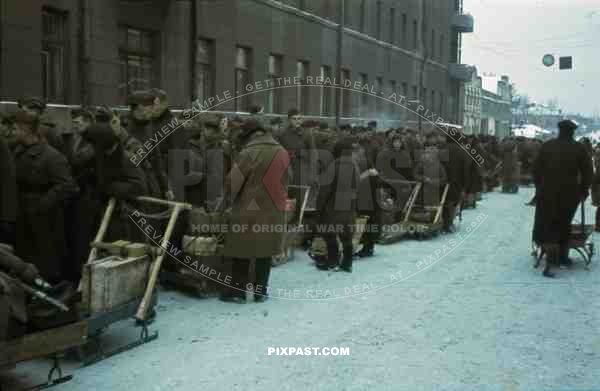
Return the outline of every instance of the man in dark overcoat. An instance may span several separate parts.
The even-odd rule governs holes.
[[[309,186],[312,195],[310,196],[309,205],[314,207],[315,193],[318,189],[317,166],[317,159],[318,155],[316,149],[314,137],[312,130],[301,126],[302,122],[301,115],[297,109],[293,109],[288,112],[288,127],[279,137],[278,141],[287,151],[295,151],[290,165],[291,177],[291,184],[298,186]],[[290,194],[291,197],[300,200],[305,193],[293,188]]]
[[[99,206],[96,210],[95,227],[99,226],[103,210],[109,199],[113,197],[119,200],[133,201],[136,197],[149,195],[143,171],[133,163],[111,127],[106,124],[96,124],[88,129],[83,135],[84,139],[94,146],[94,182],[93,186],[96,190],[96,201]],[[105,241],[117,240],[144,241],[144,235],[140,228],[135,227],[129,218],[126,210],[117,207]]]
[[[557,138],[544,143],[534,164],[533,170],[534,180],[536,187],[536,220],[534,224],[534,238],[548,251],[546,267],[543,273],[545,277],[554,277],[550,266],[560,264],[570,265],[568,257],[568,241],[571,227],[571,223],[578,205],[586,199],[592,182],[593,171],[591,158],[586,149],[582,144],[575,141],[573,137],[577,124],[570,120],[559,121],[559,134]]]
[[[287,169],[290,161],[288,153],[257,120],[250,120],[245,123],[240,131],[237,143],[242,147],[225,181],[225,192],[235,196],[230,221],[230,228],[225,236],[224,256],[232,260],[232,279],[226,292],[221,296],[221,300],[239,303],[246,302],[246,290],[254,290],[254,300],[258,302],[264,301],[268,295],[268,288],[272,257],[280,254],[285,233],[282,229],[286,221],[286,211],[290,210],[291,201],[288,196],[287,191],[289,176]],[[251,259],[255,259],[255,281],[248,283],[249,267]]]
[[[327,258],[325,262],[315,265],[321,270],[333,270],[339,265],[341,271],[352,272],[353,245],[352,240],[352,230],[357,210],[358,189],[361,181],[372,175],[376,175],[376,169],[367,169],[361,179],[360,168],[358,164],[353,158],[352,154],[353,150],[352,140],[344,138],[335,145],[333,153],[336,160],[330,164],[323,178],[317,200],[317,208],[319,215],[320,230],[327,247]],[[338,237],[343,247],[341,263],[339,261],[339,256]]]
[[[465,151],[459,143],[460,139],[464,136],[451,129],[446,135],[446,143],[439,148],[440,159],[446,173],[449,186],[445,204],[443,210],[443,221],[444,231],[449,232],[453,231],[453,224],[456,214],[456,206],[464,199],[466,190],[471,187],[471,158],[466,150]]]

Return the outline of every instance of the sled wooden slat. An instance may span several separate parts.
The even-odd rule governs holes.
[[[23,336],[22,338],[9,341],[5,344],[6,354],[0,355],[0,367],[47,356],[75,347],[81,346],[86,343],[87,335],[87,321],[79,322]]]

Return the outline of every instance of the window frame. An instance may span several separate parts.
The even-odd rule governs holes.
[[[234,66],[234,82],[236,93],[236,98],[234,101],[234,110],[237,112],[248,112],[250,109],[250,102],[249,95],[246,94],[245,87],[251,83],[252,73],[251,75],[252,63],[252,49],[248,47],[240,45],[236,45],[236,58]],[[245,64],[243,68],[239,66],[238,59],[239,51],[242,50],[246,52]],[[238,75],[243,74],[244,82],[240,89],[238,81]]]
[[[296,76],[299,80],[296,90],[296,107],[301,113],[305,114],[309,114],[309,100],[310,96],[309,92],[309,88],[306,84],[306,77],[309,73],[310,69],[310,62],[308,61],[299,59],[296,63]],[[298,75],[300,70],[302,71],[302,76]]]
[[[216,71],[216,57],[215,40],[202,37],[196,38],[196,56],[194,60],[194,70],[193,68],[195,85],[192,92],[193,96],[193,100],[197,100],[203,103],[207,99],[215,95],[215,87],[214,82]],[[205,42],[207,45],[207,52],[208,59],[207,61],[203,61],[198,58],[199,48],[201,42]],[[202,82],[203,88],[203,95],[208,95],[200,99],[199,89],[200,85],[200,76],[199,67],[203,68],[202,74],[207,74],[209,75],[203,79],[208,80],[208,83]]]
[[[41,48],[40,53],[42,80],[42,95],[45,100],[60,103],[66,103],[68,91],[69,59],[70,48],[69,41],[69,12],[58,8],[42,6],[41,25]],[[57,36],[46,34],[46,27],[45,22],[54,22],[57,27],[58,32]],[[51,59],[58,58],[60,64],[57,69],[52,69],[57,66]],[[45,17],[53,18],[49,21]]]
[[[359,73],[359,76],[361,85],[358,102],[357,113],[358,117],[364,117],[368,113],[369,107],[369,92],[363,92],[362,89],[364,85],[368,84],[368,74],[364,73]]]
[[[321,85],[320,90],[320,116],[332,116],[332,88],[329,86]],[[324,82],[327,78],[332,79],[332,68],[327,65],[322,65],[320,68],[320,74]]]
[[[282,91],[280,87],[275,87],[275,79],[280,78],[283,70],[283,56],[279,54],[274,53],[270,53],[268,58],[268,62],[267,77],[271,80],[272,84],[267,93],[267,98],[266,111],[273,114],[282,112],[283,108],[282,95]],[[271,59],[275,60],[274,61],[274,69],[271,69]]]
[[[151,30],[142,29],[126,24],[120,24],[118,28],[119,35],[125,33],[125,41],[123,42],[120,37],[118,46],[119,60],[120,65],[125,67],[124,77],[121,81],[120,87],[124,87],[124,91],[121,95],[121,100],[126,100],[128,95],[135,90],[150,88],[158,80],[159,68],[159,36],[160,32]],[[138,60],[139,64],[138,69],[143,70],[145,66],[149,68],[147,84],[147,87],[140,87],[138,83],[143,79],[139,78],[131,79],[129,63],[134,60]],[[132,49],[129,45],[129,30],[140,32],[140,49]],[[143,36],[145,33],[149,36],[150,45],[149,50],[143,50]],[[135,83],[135,87],[130,87]]]

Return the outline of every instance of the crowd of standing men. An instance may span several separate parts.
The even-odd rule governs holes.
[[[443,230],[451,233],[459,206],[476,203],[479,194],[500,184],[509,189],[518,186],[522,174],[532,172],[541,143],[520,138],[507,138],[501,141],[492,136],[466,136],[452,128],[422,133],[410,127],[377,132],[377,123],[372,122],[366,127],[343,126],[334,130],[325,123],[304,120],[298,110],[290,109],[285,126],[279,120],[267,121],[260,107],[255,107],[250,118],[243,120],[209,112],[192,117],[188,110],[177,117],[170,111],[166,91],[154,89],[132,93],[129,99],[129,113],[121,115],[107,107],[84,107],[71,110],[71,129],[60,129],[46,119],[46,103],[37,98],[20,99],[17,112],[2,119],[0,135],[0,243],[7,244],[24,263],[7,269],[16,270],[28,280],[38,276],[51,284],[67,281],[77,284],[107,201],[113,197],[124,202],[117,212],[118,218],[110,227],[106,241],[122,239],[141,242],[146,240],[142,231],[127,218],[132,208],[143,208],[135,200],[139,195],[186,202],[210,210],[231,208],[231,224],[261,225],[286,224],[289,210],[299,210],[300,188],[310,188],[308,207],[316,212],[320,223],[343,228],[321,233],[327,244],[327,257],[316,263],[318,269],[351,272],[353,257],[373,257],[384,215],[402,209],[414,184],[420,183],[424,189],[418,203],[435,204],[447,184],[449,189],[443,211]],[[280,254],[284,232],[230,232],[226,235],[223,255],[232,261],[232,286],[247,287],[251,259],[255,261],[254,299],[259,302],[267,299],[272,257]],[[361,250],[355,255],[352,243],[352,227],[358,214],[368,216],[370,228],[363,234]],[[245,289],[227,288],[220,297],[225,301],[246,302]],[[174,122],[182,124],[153,148],[147,148],[147,144]],[[175,231],[172,242],[181,248],[187,225],[184,221]],[[14,310],[6,303],[0,305],[0,318],[7,319]],[[338,239],[343,247],[339,255]]]

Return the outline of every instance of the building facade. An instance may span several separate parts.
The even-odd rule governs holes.
[[[512,86],[509,80],[508,76],[502,76],[499,80],[496,76],[490,77],[483,77],[477,74],[477,70],[475,70],[471,81],[464,84],[464,94],[463,127],[466,134],[473,134],[494,135],[500,138],[510,136],[513,115],[512,110]]]
[[[446,122],[461,124],[463,118],[461,100],[464,82],[471,80],[472,67],[460,64],[460,34],[473,31],[473,16],[463,13],[462,0],[193,0],[186,1],[168,0],[21,0],[0,2],[0,100],[13,101],[23,95],[44,96],[48,102],[62,104],[123,105],[129,91],[151,87],[167,89],[172,106],[186,108],[194,101],[205,102],[213,97],[215,110],[245,112],[251,104],[264,104],[267,112],[281,114],[295,106],[308,116],[334,117],[337,102],[335,89],[308,83],[319,77],[369,85],[370,94],[342,89],[339,104],[342,116],[349,120],[353,117],[400,121],[404,125],[415,126],[418,111],[434,113]],[[265,88],[265,81],[279,79],[299,80],[282,88]],[[408,110],[387,99],[393,92],[413,102]],[[344,26],[341,43],[341,80],[337,72],[340,21]],[[259,81],[265,90],[257,93]],[[256,88],[248,94],[247,85]],[[226,91],[234,99],[225,99]]]
[[[481,116],[481,134],[495,135],[500,138],[510,136],[511,132],[512,118],[512,113],[511,109],[512,101],[512,87],[508,76],[502,76],[496,83],[496,87],[494,91],[483,89],[482,97]]]
[[[481,133],[482,94],[483,96],[482,79],[480,75],[479,77],[476,68],[473,73],[471,81],[464,84],[464,111],[463,129],[464,133],[472,135]]]

